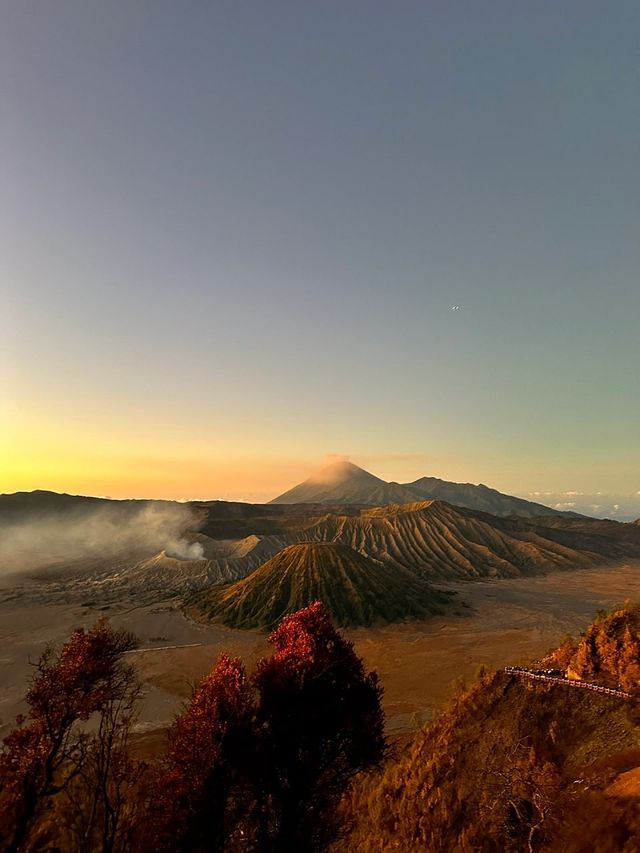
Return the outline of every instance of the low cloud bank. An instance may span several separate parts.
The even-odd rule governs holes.
[[[560,492],[548,491],[542,491],[530,492],[527,497],[531,500],[537,501],[560,510],[567,510],[590,516],[628,522],[640,518],[640,492],[633,494],[607,494],[600,491],[594,492],[584,492],[572,489]]]

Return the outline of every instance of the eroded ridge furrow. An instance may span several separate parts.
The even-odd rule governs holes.
[[[314,541],[287,547],[248,577],[229,586],[215,587],[192,596],[186,606],[207,618],[222,621],[235,627],[251,627],[270,628],[285,615],[306,606],[316,599],[322,600],[340,625],[366,625],[410,618],[420,618],[444,612],[450,601],[450,596],[432,588],[423,576],[397,565],[379,563],[340,543],[323,543]]]
[[[139,555],[122,565],[106,560],[104,570],[56,587],[60,596],[85,595],[91,585],[108,601],[131,594],[147,596],[189,594],[216,584],[226,584],[254,573],[286,547],[307,542],[330,543],[349,548],[378,565],[405,570],[441,581],[531,575],[557,569],[581,569],[619,560],[621,555],[637,556],[640,548],[640,535],[633,525],[603,524],[594,520],[501,518],[436,501],[423,501],[410,504],[375,507],[347,507],[331,512],[294,509],[276,523],[270,520],[266,532],[258,532],[263,521],[252,529],[250,516],[242,516],[241,537],[230,538],[236,521],[209,518],[202,530],[224,532],[225,538],[216,539],[206,533],[187,533],[187,544],[204,553],[196,559],[175,557],[167,550],[146,558]],[[280,599],[286,594],[281,590],[275,598]],[[304,586],[305,596],[312,589]]]

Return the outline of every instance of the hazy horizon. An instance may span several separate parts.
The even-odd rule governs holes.
[[[0,9],[3,136],[0,175],[0,493],[38,489],[111,496],[269,500],[307,477],[328,451],[346,455],[383,479],[407,482],[425,475],[479,484],[552,505],[589,503],[605,512],[640,493],[639,262],[638,222],[640,115],[637,43],[640,8],[631,2],[449,3],[199,4],[39,3],[23,0]]]
[[[640,517],[640,491],[629,494],[610,494],[599,491],[591,493],[574,490],[557,491],[520,491],[513,492],[515,496],[559,510],[624,521],[634,520]],[[318,473],[340,461],[356,462],[350,458],[332,454],[324,457],[321,464],[312,467],[304,466],[299,481],[286,483],[275,493],[242,492],[229,495],[206,493],[198,495],[136,494],[131,493],[116,495],[80,493],[74,492],[69,493],[111,500],[164,500],[181,502],[198,501],[225,500],[254,503],[265,503],[270,501],[305,479]],[[398,477],[384,477],[375,471],[368,471],[376,476],[391,482],[400,482],[409,483],[423,476],[434,476],[426,471],[404,480]],[[482,484],[493,488],[497,488],[489,482]],[[62,491],[53,489],[41,489],[45,491]],[[17,491],[35,491],[39,489]],[[446,476],[438,479],[447,480]]]

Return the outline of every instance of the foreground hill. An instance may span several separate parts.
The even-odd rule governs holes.
[[[374,562],[345,545],[333,542],[308,542],[286,547],[248,577],[229,586],[210,588],[188,600],[188,607],[209,618],[237,628],[271,628],[284,616],[307,606],[318,599],[322,601],[339,625],[369,625],[412,618],[422,618],[443,612],[448,602],[448,596],[433,589],[422,576],[401,567]]]
[[[442,500],[455,505],[503,516],[514,515],[525,517],[574,514],[559,512],[541,504],[531,502],[501,493],[484,485],[454,483],[431,477],[424,477],[406,485],[384,481],[352,463],[342,461],[334,463],[292,489],[273,499],[272,504],[318,503],[323,504],[355,504],[380,506],[413,502],[423,500]]]
[[[405,754],[389,763],[381,776],[369,776],[356,787],[346,807],[346,817],[355,827],[340,849],[372,853],[455,850],[464,853],[539,851],[570,852],[640,850],[640,718],[636,701],[566,686],[522,679],[503,672],[483,677],[472,689],[455,699],[437,720],[423,729]],[[637,658],[640,650],[635,636],[633,654]]]

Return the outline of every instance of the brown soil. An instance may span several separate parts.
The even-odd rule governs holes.
[[[415,729],[451,696],[457,679],[472,680],[479,666],[500,667],[510,663],[527,663],[547,653],[567,631],[575,634],[587,626],[598,609],[609,608],[630,598],[640,600],[640,564],[505,580],[492,580],[454,585],[460,599],[472,605],[471,615],[439,617],[424,621],[345,631],[368,667],[377,669],[385,689],[384,701],[390,733],[406,733]],[[22,701],[30,674],[29,657],[35,658],[49,639],[61,643],[75,626],[92,624],[99,616],[108,615],[115,626],[125,626],[138,634],[144,647],[199,643],[203,646],[137,653],[136,658],[145,686],[139,732],[148,732],[168,724],[190,692],[191,685],[209,670],[222,650],[243,658],[249,667],[269,649],[265,635],[256,631],[239,631],[219,625],[201,625],[188,621],[173,603],[126,609],[124,605],[104,610],[76,605],[22,606],[16,601],[0,604],[0,720],[5,734],[17,713],[24,709]]]

